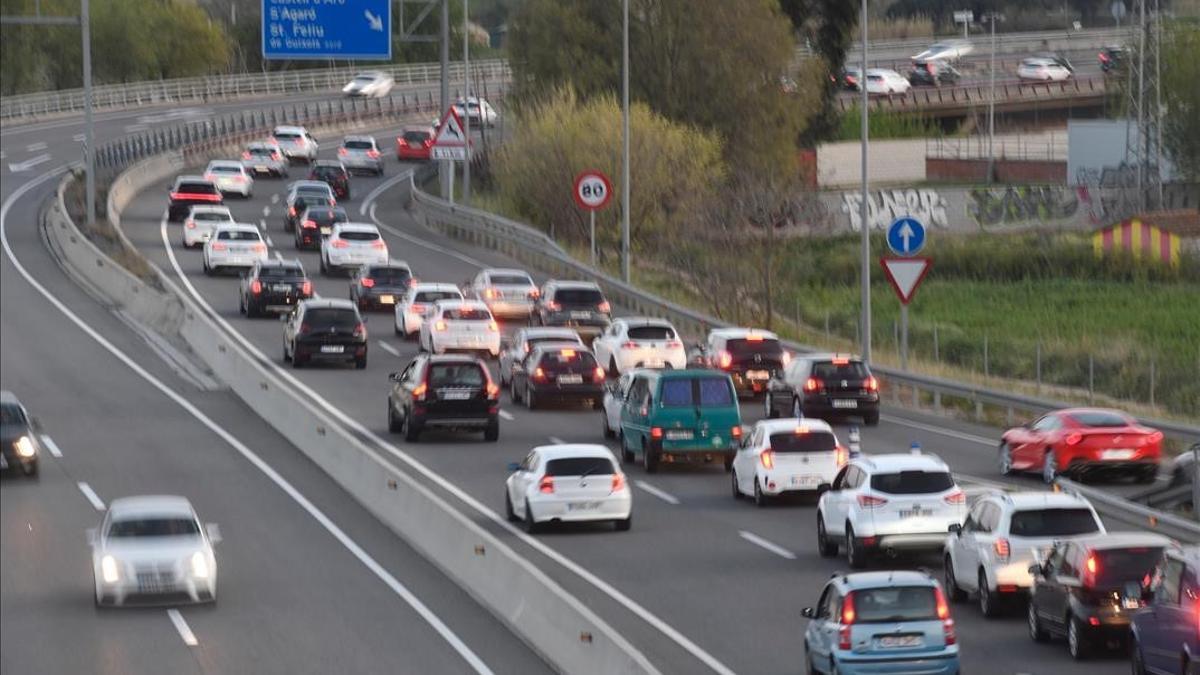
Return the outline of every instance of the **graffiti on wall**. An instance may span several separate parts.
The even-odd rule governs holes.
[[[946,210],[946,201],[937,190],[924,188],[918,189],[903,189],[881,190],[868,195],[867,208],[867,218],[870,229],[885,229],[897,218],[908,216],[915,218],[928,226],[945,228],[949,225]],[[859,193],[845,192],[842,196],[843,201],[841,210],[848,215],[851,230],[856,232],[862,229],[861,209],[862,199]]]
[[[1072,218],[1079,208],[1079,198],[1074,189],[1058,186],[1012,186],[993,188],[972,188],[969,193],[968,212],[983,229],[1001,225],[1027,224],[1032,221],[1049,222]]]

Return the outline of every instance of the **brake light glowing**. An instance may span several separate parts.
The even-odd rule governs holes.
[[[346,148],[342,147],[341,149],[340,147],[338,152],[339,156],[344,156],[348,154],[348,150]]]
[[[839,468],[848,463],[848,450],[840,445],[835,448],[835,460],[836,464]]]
[[[1009,559],[1011,552],[1009,541],[1004,538],[999,538],[994,543],[994,549],[997,557],[1001,560],[1006,561]]]
[[[446,322],[443,320],[437,320],[434,325],[434,329],[438,331],[446,331],[448,327]]]
[[[212,243],[212,251],[224,251],[228,248],[226,244],[218,242]]]
[[[678,349],[683,347],[682,342],[675,340],[667,341],[666,348],[671,349]]]
[[[871,495],[864,494],[857,497],[857,501],[860,506],[864,508],[876,508],[884,505],[887,503],[887,499]]]
[[[404,138],[400,137],[402,138],[397,138],[397,145],[403,147],[407,147],[407,142]]]
[[[260,280],[256,279],[251,282],[250,290],[254,294],[260,294],[262,291],[262,284]]]
[[[488,299],[494,299],[500,296],[498,292],[495,288],[489,288],[484,289],[484,297]]]
[[[611,310],[611,304],[607,301],[601,301],[597,306],[597,310],[602,313],[609,313]]]
[[[351,245],[346,241],[339,238],[331,240],[330,245],[335,248],[347,248]]]
[[[836,357],[831,360],[834,365],[846,365],[849,363],[849,359],[844,357]]]
[[[379,249],[386,249],[386,243],[381,239],[374,239],[371,244],[372,248]]]
[[[557,312],[561,310],[561,304],[554,301],[550,301],[546,303],[546,308],[550,311]]]
[[[622,349],[636,349],[640,347],[638,343],[634,341],[626,341],[621,346]]]
[[[423,141],[423,146],[427,148],[431,147],[433,143],[433,139],[431,138],[427,138],[427,139]]]
[[[1161,442],[1164,436],[1161,431],[1155,431],[1146,437],[1146,443],[1157,443]]]
[[[842,609],[840,620],[841,628],[839,632],[839,648],[845,650],[851,649],[851,642],[850,638],[851,628],[857,617],[855,607],[855,592],[849,592],[843,600]]]
[[[541,367],[536,367],[533,375],[533,379],[543,381],[547,378],[544,371]]]
[[[186,227],[189,229],[193,229],[197,226],[196,225],[194,221],[189,219],[186,223]]]
[[[873,376],[869,376],[866,380],[864,384],[865,388],[869,391],[876,392],[879,390],[879,383],[877,379]]]
[[[1099,566],[1098,560],[1094,554],[1089,556],[1086,562],[1086,568],[1087,572],[1091,575],[1095,575],[1097,573]]]
[[[374,287],[376,282],[373,278],[366,277],[360,280],[361,285],[365,288],[370,288]]]
[[[380,155],[379,151],[375,149],[372,149],[367,152],[368,157],[373,158],[378,158]]]
[[[741,439],[743,434],[741,426],[735,426],[731,428],[731,437],[736,440]]]
[[[257,253],[267,253],[267,247],[265,243],[260,243],[253,244],[253,250]]]
[[[732,365],[732,356],[727,350],[721,350],[718,355],[718,364],[721,369],[729,369]]]
[[[561,356],[568,359],[576,357],[576,351],[573,349],[563,349],[560,353]]]
[[[488,326],[488,332],[499,332],[498,324],[494,321],[489,321]]]
[[[171,200],[206,201],[215,201],[219,202],[221,198],[220,194],[206,193],[172,192],[169,196]]]
[[[956,634],[954,621],[950,614],[948,603],[940,586],[934,587],[936,609],[937,617],[942,621],[945,643],[947,646],[956,644]]]
[[[806,380],[803,388],[807,392],[815,392],[822,388],[823,384],[820,379],[810,377]]]
[[[594,370],[593,375],[593,380],[596,382],[604,382],[606,378],[605,370],[601,367],[597,366]]]
[[[528,297],[536,300],[536,299],[540,298],[541,294],[540,290],[536,288],[529,290]]]
[[[625,488],[625,478],[623,474],[619,473],[614,473],[612,476],[611,492],[617,492]]]
[[[352,334],[355,338],[366,338],[366,328],[365,324],[360,322],[356,326]]]
[[[783,366],[787,366],[790,362],[792,358],[791,353],[787,351],[783,351],[781,361]]]
[[[316,222],[310,219],[305,219],[301,225],[303,229],[316,229],[317,227]]]
[[[550,494],[554,493],[554,481],[552,476],[543,476],[539,483],[539,492],[546,494]]]
[[[301,293],[306,296],[310,296],[312,293],[312,282],[308,280],[302,281],[301,289]]]
[[[426,383],[423,382],[413,389],[412,395],[415,400],[424,400],[428,389]]]
[[[770,470],[774,468],[775,464],[775,452],[769,448],[764,450],[760,454],[760,462],[763,468]]]
[[[961,491],[956,491],[944,497],[944,500],[947,504],[956,505],[966,504],[966,499],[965,494]]]
[[[486,387],[487,398],[492,399],[497,399],[499,396],[500,390],[499,386],[492,382],[489,382]]]
[[[651,438],[654,440],[659,440],[663,438],[663,429],[660,427],[651,427]]]
[[[426,305],[418,303],[411,304],[411,311],[418,314],[423,314],[426,310]]]
[[[242,157],[246,160],[250,160],[251,158],[251,154],[247,151],[242,153]]]
[[[297,210],[295,206],[291,206],[290,208],[289,206],[289,214],[290,216],[294,216],[297,214]]]
[[[797,426],[794,430],[794,434],[799,435],[806,434],[810,432],[809,428],[805,426]]]
[[[1083,435],[1077,432],[1072,432],[1066,436],[1065,441],[1067,445],[1075,445],[1082,441]]]

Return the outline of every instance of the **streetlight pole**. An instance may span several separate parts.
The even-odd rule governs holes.
[[[995,62],[996,44],[995,24],[996,20],[995,7],[990,14],[991,30],[990,80],[988,111],[988,160],[987,181],[989,185],[993,182],[994,170],[994,115],[995,93],[995,78],[996,66]]]
[[[449,25],[449,0],[442,0],[441,15],[440,68],[440,106],[439,115],[443,115],[449,110],[449,42],[450,36]],[[453,161],[443,160],[440,164],[440,179],[442,194],[453,202],[452,186],[453,172]]]
[[[868,12],[868,0],[862,0],[861,6],[862,50],[862,64],[860,81],[861,97],[861,194],[860,213],[861,235],[861,359],[869,366],[871,357],[870,238],[868,215],[868,150],[869,140],[868,117]]]
[[[626,284],[630,282],[630,123],[629,96],[629,0],[623,0],[622,100],[623,157],[622,180],[622,200],[621,263],[622,277]]]
[[[464,13],[463,22],[463,61],[464,103],[463,130],[466,141],[461,204],[468,205],[470,197],[470,170],[471,154],[470,111],[469,100],[470,96],[469,57],[469,0],[463,0],[463,9]],[[479,100],[479,107],[482,126],[483,116],[482,100]]]

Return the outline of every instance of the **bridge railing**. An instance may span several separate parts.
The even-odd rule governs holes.
[[[989,83],[967,85],[911,88],[906,94],[870,95],[868,106],[873,111],[907,111],[918,112],[988,106],[992,90]],[[1078,100],[1094,100],[1106,94],[1106,78],[1102,75],[1094,75],[1053,82],[1003,81],[995,84],[995,100],[997,107],[1011,108],[1015,104]],[[837,101],[841,112],[847,112],[859,106],[859,96],[840,96]]]

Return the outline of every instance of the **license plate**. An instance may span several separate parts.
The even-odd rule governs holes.
[[[570,314],[571,318],[576,319],[587,319],[591,317],[591,312],[585,311],[572,311]]]
[[[557,381],[561,384],[578,384],[582,383],[582,375],[578,374],[566,374],[558,376]]]
[[[265,165],[256,165],[254,170],[261,172],[267,172],[269,168]]]
[[[879,644],[881,648],[899,648],[920,646],[921,642],[920,636],[914,635],[904,635],[900,636],[883,636],[879,638]]]
[[[439,394],[443,400],[468,400],[471,396],[471,391],[455,390],[444,390]]]
[[[833,400],[832,404],[834,408],[848,409],[852,409],[857,408],[857,400]]]
[[[660,359],[651,359],[644,362],[645,366],[651,368],[662,368],[664,365],[664,361]]]
[[[388,294],[386,295],[380,295],[380,304],[394,304],[395,300],[393,295]]]
[[[320,351],[323,353],[339,354],[344,352],[344,345],[321,345]]]
[[[276,292],[281,292],[285,293],[291,290],[291,286],[284,284],[276,284],[272,286],[272,290]]]
[[[691,440],[694,436],[694,432],[691,430],[669,430],[664,433],[667,440]]]
[[[1107,460],[1123,460],[1132,458],[1134,454],[1133,449],[1106,449],[1101,454],[1102,459]]]
[[[589,501],[587,502],[569,502],[567,505],[569,511],[581,511],[594,510],[599,508],[601,502],[593,501]]]
[[[805,476],[791,476],[791,485],[796,486],[807,486],[817,484],[819,481],[819,477],[809,475]]]
[[[928,509],[924,509],[918,506],[911,509],[902,509],[897,512],[901,518],[908,518],[932,515],[932,510]]]
[[[1137,609],[1141,607],[1141,603],[1138,598],[1124,597],[1122,599],[1122,607],[1125,609]]]
[[[332,231],[332,227],[321,227],[320,229],[320,233],[322,236],[326,236],[330,235]]]
[[[747,371],[747,378],[751,380],[765,380],[769,379],[770,375],[768,371],[760,370]]]

